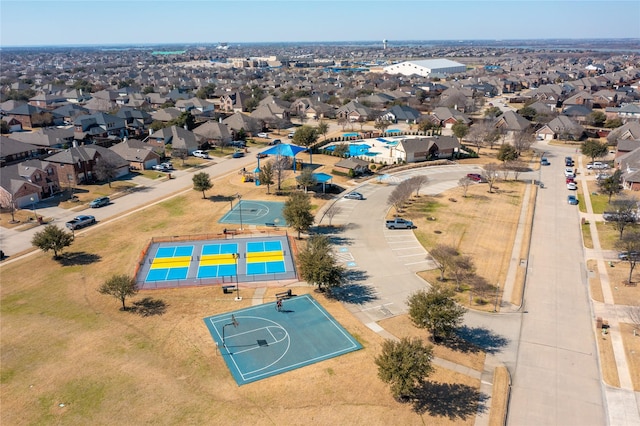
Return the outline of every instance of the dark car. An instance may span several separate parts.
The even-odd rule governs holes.
[[[267,144],[272,145],[276,145],[281,143],[281,140],[279,139],[274,139]]]
[[[550,164],[550,163],[546,157],[543,157],[540,162],[541,164],[541,165],[545,166],[549,166]]]
[[[575,195],[569,195],[567,198],[567,200],[568,204],[573,205],[577,205],[580,203]]]
[[[470,173],[465,176],[475,182],[483,182],[486,180],[481,176],[483,175],[472,173]]]
[[[232,154],[232,158],[240,158],[244,156],[244,152],[239,150]]]
[[[102,207],[107,205],[111,202],[110,201],[109,197],[104,196],[106,197],[100,197],[90,202],[90,204],[89,204],[91,208],[97,208]]]
[[[258,153],[257,155],[256,153],[256,158],[260,159],[263,158],[268,157],[268,154],[262,153]]]
[[[640,252],[633,251],[629,252],[625,251],[626,252],[620,252],[618,255],[618,259],[621,260],[625,261],[630,260],[630,259],[635,261],[640,260]]]

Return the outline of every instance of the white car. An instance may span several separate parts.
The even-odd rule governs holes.
[[[571,168],[566,168],[564,172],[566,178],[567,177],[574,177],[574,170]]]
[[[208,152],[201,150],[197,150],[193,152],[192,155],[196,157],[203,158],[207,159],[210,158]]]
[[[574,182],[570,182],[566,184],[567,188],[567,189],[572,190],[577,190],[577,184]]]
[[[262,132],[257,134],[257,137],[261,138],[265,138],[265,139],[269,138],[269,137],[268,133]]]
[[[609,167],[608,164],[600,162],[594,162],[592,163],[588,163],[586,167],[591,170],[592,169],[606,169]]]

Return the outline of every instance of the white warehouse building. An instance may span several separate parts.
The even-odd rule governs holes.
[[[427,60],[407,61],[383,67],[384,72],[391,74],[416,75],[428,77],[431,74],[451,74],[465,72],[466,70],[466,65],[446,59],[429,59]]]

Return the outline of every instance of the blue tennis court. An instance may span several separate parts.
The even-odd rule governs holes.
[[[185,279],[188,275],[190,265],[194,248],[193,246],[166,246],[159,248],[153,260],[146,277],[146,281],[152,281],[175,280]]]
[[[282,311],[275,310],[275,302],[254,306],[229,313],[204,318],[204,322],[238,385],[249,383],[339,356],[363,348],[311,295],[303,295],[283,301]]]
[[[246,246],[246,271],[247,275],[259,275],[281,273],[286,271],[284,252],[280,241],[260,241],[256,242],[248,242]]]
[[[202,246],[197,276],[197,278],[213,278],[237,275],[238,243],[224,243],[222,244],[205,244]]]

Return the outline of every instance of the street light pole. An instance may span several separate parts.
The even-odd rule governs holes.
[[[239,210],[240,222],[240,228],[241,232],[243,229],[242,210],[241,201],[242,195],[238,193],[237,196],[238,200],[239,200],[237,204]]]
[[[37,212],[35,206],[35,199],[32,195],[30,198],[30,200],[32,203],[32,208],[34,215],[34,219],[37,220]]]
[[[235,269],[236,289],[236,296],[235,300],[237,301],[241,301],[243,299],[242,298],[239,294],[238,272],[238,263],[239,253],[233,253],[232,255],[234,259],[235,265]]]
[[[496,291],[494,307],[494,312],[497,312],[497,308],[499,292],[499,283],[496,287]]]

